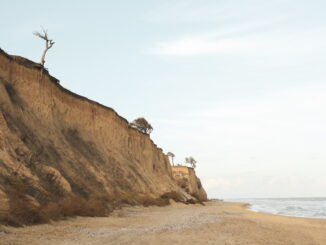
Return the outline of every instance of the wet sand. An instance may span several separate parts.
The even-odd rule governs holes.
[[[206,205],[186,205],[176,203],[166,207],[130,207],[115,211],[110,217],[98,218],[84,218],[80,217],[44,225],[39,225],[20,228],[0,227],[0,245],[40,244],[55,245],[112,244],[195,244],[242,245],[326,245],[326,220],[288,217],[253,212],[246,209],[246,204],[241,203],[215,202],[207,202]]]

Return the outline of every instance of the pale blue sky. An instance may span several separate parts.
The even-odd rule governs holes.
[[[326,2],[321,0],[248,0],[226,1],[209,0],[115,1],[8,1],[0,0],[2,12],[0,16],[1,29],[0,47],[11,54],[20,55],[38,62],[44,43],[31,34],[42,26],[49,30],[49,34],[56,42],[48,54],[46,64],[51,74],[61,80],[61,85],[75,92],[113,108],[121,115],[130,121],[139,116],[145,116],[154,126],[152,137],[156,143],[166,151],[175,152],[177,162],[181,162],[185,156],[192,155],[199,161],[197,171],[210,197],[230,198],[257,197],[326,196],[326,109],[326,14]]]

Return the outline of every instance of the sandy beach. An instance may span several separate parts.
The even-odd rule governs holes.
[[[260,245],[276,244],[281,245],[326,245],[326,220],[286,217],[254,212],[246,209],[246,204],[213,201],[204,205],[187,205],[175,203],[166,207],[129,207],[117,210],[109,217],[99,218],[84,218],[80,217],[44,225],[38,225],[21,228],[1,227],[0,232],[0,245],[37,244],[62,244],[66,245],[83,244],[191,244]]]

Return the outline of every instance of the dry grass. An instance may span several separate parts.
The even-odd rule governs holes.
[[[165,194],[158,198],[154,198],[146,196],[135,198],[133,195],[125,193],[117,196],[112,196],[108,199],[103,200],[95,199],[86,200],[80,197],[73,197],[62,199],[56,202],[48,202],[36,207],[21,190],[12,190],[9,194],[10,201],[9,202],[9,211],[7,215],[3,217],[0,217],[0,223],[5,225],[16,226],[30,225],[35,224],[46,223],[52,220],[61,220],[69,217],[80,216],[99,217],[107,215],[109,212],[123,204],[127,204],[131,205],[140,204],[144,206],[165,206],[170,204],[169,200],[172,199],[180,202],[180,195],[175,192],[170,192]],[[112,204],[109,206],[104,204],[106,203]]]
[[[171,191],[173,192],[168,192],[162,195],[161,198],[166,199],[172,199],[177,202],[179,201],[179,203],[182,199],[182,198],[181,194],[176,192],[177,191]]]
[[[28,189],[30,188],[30,184],[23,179],[16,177],[7,178],[6,192],[9,199],[9,210],[6,215],[0,218],[0,223],[5,225],[16,226],[31,225],[35,224],[46,223],[52,220],[59,220],[76,216],[85,216],[94,217],[105,216],[116,208],[126,204],[131,205],[158,206],[165,206],[170,204],[169,200],[181,201],[181,196],[176,192],[172,192],[166,193],[158,198],[146,196],[141,197],[132,192],[121,192],[116,194],[99,196],[93,196],[88,199],[77,195],[53,200],[47,200],[40,204],[28,194]]]
[[[165,206],[170,204],[170,201],[168,200],[172,199],[177,202],[182,202],[182,198],[180,194],[174,191],[170,192],[168,192],[162,195],[158,198],[144,197],[138,199],[139,203],[147,207],[148,206]]]
[[[58,202],[50,202],[42,205],[38,207],[32,204],[26,197],[18,196],[14,199],[12,195],[9,204],[9,212],[4,217],[0,217],[1,223],[5,225],[16,226],[30,225],[35,224],[46,223],[52,220],[57,220],[64,219],[69,217],[78,216],[100,217],[106,215],[107,211],[105,207],[100,200],[85,200],[79,197],[63,199]]]
[[[16,177],[7,178],[6,192],[9,199],[9,209],[7,213],[0,218],[0,223],[6,225],[15,226],[19,226],[35,224],[46,223],[52,220],[57,220],[64,219],[68,217],[79,216],[89,216],[94,217],[105,216],[109,211],[103,200],[92,198],[87,200],[79,196],[73,196],[60,199],[56,201],[47,201],[37,205],[37,202],[33,201],[33,198],[27,194],[29,186],[25,181]]]
[[[81,216],[89,216],[94,217],[105,216],[107,212],[106,213],[106,208],[104,204],[99,200],[92,199],[90,200],[86,200],[82,198],[78,197],[70,198],[63,199],[56,203],[52,202],[46,204],[46,205],[42,206],[41,211],[44,216],[49,220],[50,219],[54,220],[61,219],[66,217]]]
[[[65,219],[69,217],[80,216],[98,217],[107,215],[116,208],[126,205],[161,206],[165,206],[170,204],[169,200],[181,201],[182,199],[179,193],[175,192],[166,193],[158,198],[154,198],[149,196],[140,196],[133,192],[127,191],[109,195],[93,195],[88,198],[75,194],[72,196],[65,196],[58,195],[58,192],[54,190],[51,194],[55,194],[55,198],[44,197],[38,200],[33,198],[30,194],[33,186],[30,182],[21,177],[16,176],[12,176],[6,178],[5,191],[9,200],[9,209],[7,213],[0,218],[0,224],[15,226],[31,225],[35,224],[46,223],[52,220],[58,220]]]
[[[139,198],[138,199],[139,203],[146,207],[151,206],[165,206],[169,204],[169,200],[168,199],[158,198],[145,197],[141,197]]]

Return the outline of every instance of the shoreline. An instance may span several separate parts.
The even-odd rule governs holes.
[[[254,199],[241,199],[227,200],[227,202],[244,202],[248,203],[247,209],[253,212],[264,213],[268,214],[288,217],[292,217],[312,219],[319,219],[326,220],[326,216],[325,209],[322,204],[317,205],[318,210],[316,210],[316,206],[306,203],[307,201],[311,203],[311,199],[316,199],[314,198],[256,198],[258,199],[252,198]],[[320,199],[321,201],[325,201],[326,197],[321,197],[317,199]],[[294,200],[294,203],[286,203],[287,200]]]
[[[316,217],[317,218],[312,217],[298,216],[289,215],[281,214],[276,214],[268,212],[261,211],[257,211],[249,209],[248,210],[255,213],[259,213],[273,215],[282,217],[297,218],[304,219],[319,220],[325,220],[326,222],[326,218],[322,218]]]
[[[248,203],[211,201],[206,202],[204,206],[198,204],[190,205],[175,203],[165,207],[158,207],[154,206],[148,207],[127,207],[113,212],[111,216],[100,218],[89,218],[79,217],[43,225],[30,226],[22,228],[0,227],[0,245],[43,244],[62,244],[66,245],[85,244],[199,244],[257,245],[326,245],[326,220],[283,216],[252,211],[248,209]]]
[[[249,205],[247,207],[243,207],[247,210],[254,213],[258,213],[270,215],[281,217],[296,218],[302,219],[315,220],[321,220],[326,222],[326,218],[321,218],[315,217],[317,218],[312,217],[298,216],[289,215],[281,214],[276,214],[271,212],[257,211],[250,208],[252,206],[254,206],[250,203],[245,203]],[[242,203],[240,202],[229,202],[232,203]]]

